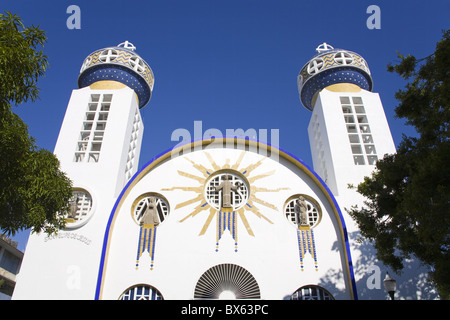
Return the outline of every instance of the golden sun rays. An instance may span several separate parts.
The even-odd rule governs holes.
[[[275,172],[274,170],[264,173],[256,175],[252,175],[253,171],[261,165],[264,158],[243,168],[239,168],[245,155],[246,151],[242,151],[235,163],[231,164],[229,159],[226,159],[224,165],[220,166],[216,163],[209,153],[204,152],[210,164],[209,168],[194,162],[186,156],[183,158],[191,163],[194,168],[198,171],[198,175],[180,170],[177,171],[179,175],[197,182],[199,186],[193,186],[187,187],[179,186],[161,189],[165,191],[181,190],[196,193],[192,198],[176,205],[175,209],[183,208],[189,205],[196,204],[192,211],[179,221],[183,222],[190,218],[194,218],[199,214],[205,212],[207,217],[199,233],[199,236],[204,235],[211,226],[212,220],[216,217],[217,237],[217,245],[224,231],[229,230],[235,240],[236,250],[237,252],[237,245],[238,217],[244,226],[247,232],[251,236],[255,236],[253,231],[247,218],[247,214],[251,213],[263,219],[272,224],[273,222],[260,211],[259,205],[267,207],[273,210],[278,211],[276,206],[257,197],[255,193],[264,192],[276,192],[290,188],[280,188],[272,189],[254,186],[255,182],[271,175]],[[225,180],[230,180],[228,189],[218,190],[221,189]]]

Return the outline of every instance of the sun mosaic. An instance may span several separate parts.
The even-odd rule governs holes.
[[[245,167],[240,167],[246,152],[244,150],[233,164],[227,158],[224,165],[220,166],[216,163],[209,153],[205,152],[209,162],[209,167],[196,163],[187,157],[183,158],[191,163],[198,172],[198,176],[178,169],[178,174],[197,182],[197,186],[165,188],[161,190],[168,191],[179,190],[196,192],[192,198],[176,205],[175,210],[189,205],[196,204],[192,211],[179,221],[183,222],[190,218],[197,218],[197,215],[203,212],[207,212],[207,218],[199,232],[199,236],[204,235],[212,225],[215,218],[216,238],[216,251],[219,251],[219,243],[225,231],[229,231],[235,243],[235,251],[238,251],[238,227],[241,223],[250,237],[255,235],[247,218],[247,214],[253,214],[271,224],[274,223],[260,211],[260,205],[278,211],[277,207],[257,197],[256,192],[276,192],[290,188],[283,188],[270,189],[253,185],[258,181],[273,174],[275,170],[255,175],[253,171],[261,165],[265,158]]]
[[[177,169],[177,174],[191,180],[196,185],[190,186],[177,186],[161,189],[161,191],[171,191],[180,190],[194,193],[192,197],[176,205],[174,209],[186,208],[190,206],[189,213],[181,217],[181,224],[190,218],[203,219],[204,223],[199,226],[199,236],[204,235],[211,228],[216,229],[215,252],[219,252],[219,244],[225,232],[229,233],[234,241],[234,251],[238,252],[238,231],[243,227],[249,236],[256,237],[248,218],[253,215],[270,224],[274,223],[264,214],[272,212],[275,214],[283,212],[287,220],[296,228],[301,271],[304,271],[304,260],[308,252],[313,257],[315,270],[318,271],[317,256],[313,228],[320,222],[322,214],[319,203],[310,196],[303,194],[294,194],[289,197],[281,210],[274,205],[260,198],[256,194],[286,190],[291,190],[287,187],[269,188],[258,186],[258,181],[274,174],[275,170],[265,172],[260,169],[266,157],[248,165],[242,165],[246,151],[241,152],[233,164],[227,157],[223,165],[218,165],[210,154],[205,151],[207,166],[195,162],[186,155],[183,159],[191,164],[194,169],[193,173]],[[156,236],[158,226],[168,217],[170,209],[168,202],[163,195],[153,192],[148,192],[137,198],[132,205],[132,215],[134,220],[140,227],[139,239],[137,248],[136,269],[139,269],[140,259],[143,254],[147,253],[151,259],[150,270],[154,267]]]

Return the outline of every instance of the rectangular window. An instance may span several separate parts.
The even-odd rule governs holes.
[[[362,136],[363,142],[363,143],[367,144],[365,143],[373,143],[372,135],[363,134]]]
[[[102,141],[103,139],[104,132],[102,131],[95,131],[94,133],[93,140],[96,141]]]
[[[350,143],[358,143],[360,142],[359,137],[359,135],[357,134],[349,134],[349,139]]]
[[[368,158],[368,161],[369,165],[375,165],[378,160],[378,158],[375,154],[375,156],[370,156],[366,157]]]
[[[353,113],[352,112],[352,110],[350,105],[342,105],[342,109],[345,114]]]
[[[106,121],[108,117],[108,112],[106,112],[102,111],[99,115],[99,116],[98,120],[102,121]]]
[[[87,149],[87,142],[80,142],[78,143],[78,147],[77,151],[86,151]]]
[[[353,104],[363,104],[362,99],[361,97],[352,97]]]
[[[21,260],[5,249],[4,250],[2,256],[1,254],[0,264],[0,268],[2,268],[16,275],[18,271],[21,263]]]
[[[93,142],[91,145],[91,151],[98,152],[100,152],[101,146],[101,142]]]
[[[361,133],[369,133],[371,132],[370,129],[369,125],[361,125],[359,126],[360,128]]]
[[[93,121],[95,117],[95,112],[87,112],[86,115],[86,120],[89,121]]]
[[[362,151],[362,149],[360,145],[351,145],[352,153],[355,154],[360,154],[364,153]]]
[[[346,115],[345,117],[344,115],[345,122],[348,123],[355,123],[355,120],[353,115]]]
[[[365,145],[365,148],[366,154],[373,154],[377,153],[375,151],[375,146],[373,145]]]
[[[347,125],[347,132],[350,133],[357,133],[357,129],[356,125]]]
[[[92,122],[84,122],[83,125],[83,130],[86,131],[90,131],[92,128]]]
[[[348,97],[340,97],[340,101],[342,105],[346,104],[350,104],[350,98]]]
[[[360,105],[362,106],[355,106],[355,112],[358,114],[365,114],[365,111],[364,106]]]
[[[356,155],[352,158],[354,158],[354,161],[355,165],[365,165],[364,156],[360,155]]]
[[[112,94],[91,94],[89,103],[88,104],[84,122],[83,122],[76,148],[74,159],[75,162],[98,162],[105,130],[109,113],[112,98]]]
[[[367,122],[367,117],[364,115],[359,115],[357,116],[358,122],[359,123],[367,123],[368,121]]]

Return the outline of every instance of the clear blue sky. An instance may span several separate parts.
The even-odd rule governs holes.
[[[402,133],[413,134],[411,128],[405,126],[403,120],[394,118],[395,92],[404,86],[404,82],[398,75],[386,72],[387,63],[398,61],[396,51],[421,58],[431,54],[444,29],[450,28],[450,0],[406,0],[388,1],[384,0],[314,1],[288,0],[205,0],[65,1],[42,1],[2,0],[1,9],[17,13],[23,20],[25,25],[38,25],[47,32],[48,40],[45,49],[50,64],[46,76],[39,81],[41,100],[19,106],[15,110],[29,126],[30,134],[35,137],[39,146],[53,151],[71,92],[77,88],[77,79],[83,59],[96,49],[116,45],[128,39],[137,47],[136,51],[149,63],[155,75],[155,85],[151,101],[142,111],[145,128],[140,160],[141,166],[154,156],[175,145],[177,141],[171,141],[171,133],[178,128],[185,128],[193,134],[194,121],[202,121],[203,129],[216,128],[225,133],[226,129],[279,129],[281,148],[294,154],[312,166],[307,131],[310,114],[299,102],[297,87],[297,75],[301,68],[315,53],[315,48],[323,42],[360,53],[368,62],[374,82],[374,91],[380,93],[395,143],[400,143]],[[68,30],[66,8],[73,3],[81,8],[81,29]],[[381,10],[381,29],[368,29],[365,24],[370,15],[365,11],[369,5],[377,5]],[[26,233],[15,237],[23,251],[26,244]]]

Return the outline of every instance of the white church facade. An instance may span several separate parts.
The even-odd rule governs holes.
[[[240,299],[291,300],[312,299],[324,300],[383,299],[386,295],[381,283],[382,264],[368,258],[356,241],[358,229],[344,209],[363,202],[355,191],[347,189],[348,184],[357,184],[374,169],[375,162],[395,149],[379,95],[372,92],[372,81],[367,63],[359,54],[324,44],[318,47],[318,53],[301,69],[298,79],[300,99],[305,108],[312,111],[309,133],[314,170],[294,155],[275,146],[241,137],[224,137],[190,142],[162,153],[138,168],[144,125],[139,111],[149,102],[153,88],[154,76],[150,67],[129,42],[95,51],[84,60],[78,80],[79,89],[73,90],[54,152],[61,163],[61,167],[73,181],[74,194],[66,228],[55,236],[31,233],[12,299],[168,299]],[[399,287],[406,298],[411,287]],[[35,289],[36,278],[45,285]]]

